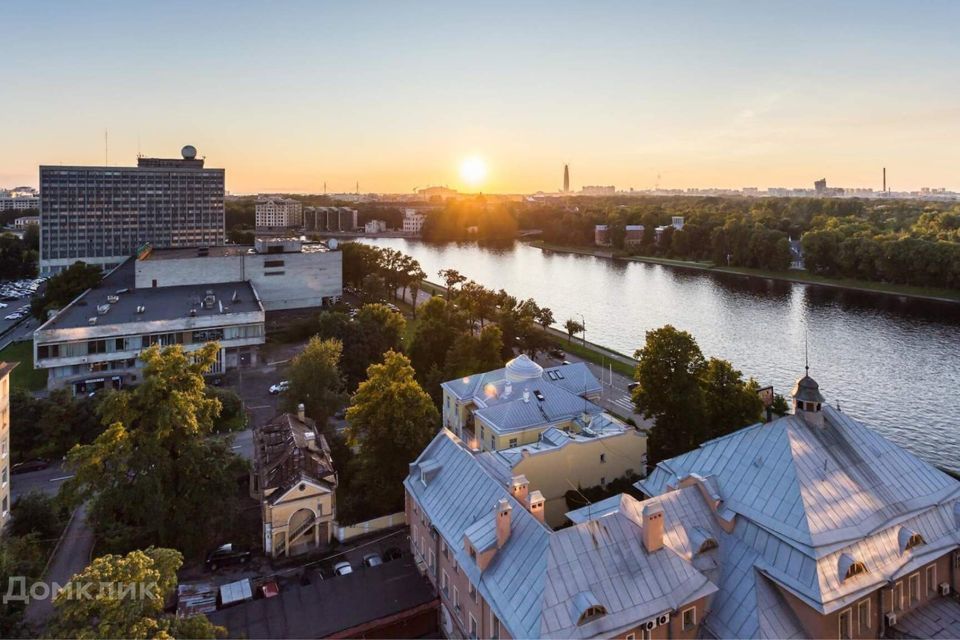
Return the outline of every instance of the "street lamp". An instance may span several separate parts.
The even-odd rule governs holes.
[[[583,338],[583,343],[585,347],[586,345],[586,341],[585,337],[586,331],[585,319],[582,313],[577,314],[581,317],[581,323]]]

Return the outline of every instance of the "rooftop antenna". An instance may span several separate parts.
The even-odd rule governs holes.
[[[137,145],[138,149],[137,153],[137,157],[140,158],[142,157],[141,148],[141,140],[140,135],[138,132],[137,141]]]
[[[107,166],[109,165],[108,158],[108,131],[106,128],[104,131],[105,157],[105,165],[103,166]]]

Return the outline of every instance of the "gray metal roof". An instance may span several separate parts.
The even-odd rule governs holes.
[[[486,466],[448,430],[441,431],[412,466],[404,485],[446,541],[462,570],[466,572],[512,637],[587,637],[618,632],[630,625],[716,591],[716,587],[686,559],[668,547],[647,554],[642,544],[642,512],[619,513],[554,532],[536,520],[510,493],[504,484],[488,472]],[[463,538],[487,542],[496,535],[492,525],[494,512],[500,499],[506,499],[512,508],[510,537],[482,574],[462,546]],[[578,626],[578,602],[586,592],[607,610],[607,614]],[[438,463],[440,468],[426,484],[420,481],[419,466],[429,461]]]
[[[696,473],[721,499],[721,508],[737,516],[733,535],[757,553],[752,565],[818,611],[834,611],[887,581],[958,545],[960,538],[954,508],[960,498],[960,483],[883,438],[865,425],[826,405],[821,428],[796,416],[786,416],[765,425],[755,425],[703,444],[697,449],[658,464],[652,473],[635,485],[647,495],[667,494]],[[866,564],[867,572],[844,580],[840,559],[843,554]],[[903,553],[900,532],[903,527],[920,534],[926,542]],[[714,604],[722,609],[722,596]]]

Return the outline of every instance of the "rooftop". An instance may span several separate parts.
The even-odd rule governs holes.
[[[197,318],[252,312],[263,312],[263,308],[252,286],[247,282],[237,282],[213,284],[135,289],[135,260],[130,258],[105,276],[98,286],[86,292],[36,331],[50,331],[90,327],[89,319],[96,317],[98,326],[131,323],[144,323],[191,318],[191,309]],[[211,292],[215,300],[209,308],[204,305],[204,298]],[[97,310],[100,305],[109,305],[109,309],[101,316]],[[108,296],[116,296],[117,301],[109,304]]]
[[[256,465],[260,480],[259,485],[264,494],[269,493],[268,500],[274,501],[281,497],[287,490],[303,480],[309,480],[327,485],[332,489],[336,486],[336,476],[328,445],[323,435],[317,433],[314,421],[308,418],[300,419],[296,414],[284,413],[255,429],[254,438]]]
[[[200,248],[155,248],[142,260],[146,261],[187,259],[202,257],[226,257],[250,255],[272,255],[273,251],[266,251],[258,252],[253,245],[218,245]],[[284,247],[286,245],[293,246],[298,248],[276,253],[308,253],[329,252],[328,247],[322,243],[302,241],[296,238],[278,239],[261,240],[268,246]]]

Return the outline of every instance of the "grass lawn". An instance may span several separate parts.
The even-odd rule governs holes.
[[[601,366],[612,366],[613,371],[632,379],[634,374],[634,367],[616,359],[611,358],[605,355],[603,351],[599,351],[592,348],[589,345],[585,346],[575,338],[572,342],[562,339],[557,338],[553,340],[559,349]]]
[[[13,342],[0,352],[0,361],[20,363],[11,374],[11,386],[25,388],[30,391],[37,391],[46,388],[47,372],[42,369],[33,369],[33,341]]]

